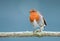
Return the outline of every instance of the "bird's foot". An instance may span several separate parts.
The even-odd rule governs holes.
[[[39,29],[35,30],[32,32],[41,32],[41,30]]]

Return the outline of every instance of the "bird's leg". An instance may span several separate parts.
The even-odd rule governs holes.
[[[40,31],[41,33],[44,29],[44,26],[40,27]]]
[[[35,27],[33,32],[39,32],[40,29],[37,29]]]
[[[40,30],[38,31],[42,32],[44,29],[44,24],[41,24],[40,26]]]

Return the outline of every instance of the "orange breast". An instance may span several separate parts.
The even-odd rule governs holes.
[[[35,18],[36,21],[39,21],[40,20],[40,16],[39,15],[34,13],[35,14],[31,14],[30,17],[30,21],[33,22]]]

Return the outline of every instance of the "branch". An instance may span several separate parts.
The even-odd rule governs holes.
[[[24,32],[0,32],[0,38],[3,37],[43,37],[41,36],[46,37],[48,36],[49,37],[60,37],[60,32],[52,32],[48,31],[36,32],[33,33],[32,31],[26,31]]]

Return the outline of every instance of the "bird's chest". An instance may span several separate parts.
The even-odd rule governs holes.
[[[36,21],[40,20],[40,16],[37,14],[33,14],[31,15],[30,16],[30,20],[32,23],[35,19]]]

